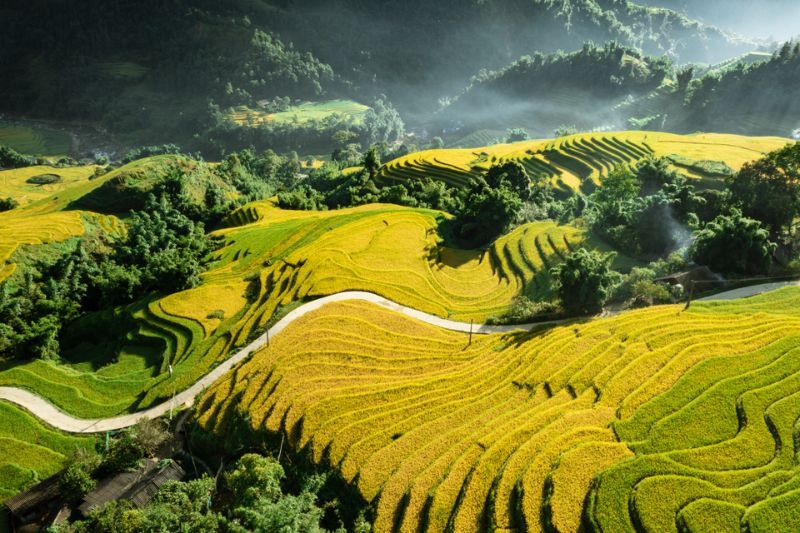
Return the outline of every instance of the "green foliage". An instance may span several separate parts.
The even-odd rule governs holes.
[[[578,129],[575,125],[562,125],[555,129],[554,134],[553,134],[555,138],[559,138],[568,136],[580,133]]]
[[[33,176],[27,179],[26,182],[27,183],[38,185],[45,185],[59,183],[64,180],[62,177],[56,174],[43,174],[41,175]]]
[[[772,262],[772,254],[777,246],[769,240],[769,233],[759,221],[745,217],[740,211],[734,209],[729,216],[721,215],[695,233],[695,240],[690,250],[690,255],[694,261],[719,272],[746,274],[762,274],[768,271]]]
[[[4,145],[0,145],[0,169],[9,169],[26,167],[35,164],[35,160],[32,158],[21,154],[11,148]]]
[[[64,324],[76,318],[79,314],[79,304],[72,298],[68,286],[58,279],[50,279],[45,282],[36,279],[33,272],[26,272],[23,283],[13,289],[8,283],[0,285],[0,357],[4,358],[29,357],[55,360],[59,358],[59,346],[58,337]]]
[[[686,245],[689,239],[689,228],[697,225],[695,211],[704,204],[704,199],[696,194],[693,187],[684,176],[670,170],[668,161],[664,159],[650,159],[642,162],[632,171],[626,168],[619,168],[601,181],[601,187],[591,195],[592,206],[590,220],[594,231],[625,252],[636,256],[657,257]]]
[[[233,470],[226,475],[227,484],[235,496],[235,505],[238,507],[251,505],[260,499],[265,498],[276,501],[282,494],[281,481],[286,473],[278,462],[273,459],[254,454],[248,454],[240,458]]]
[[[618,275],[610,269],[610,265],[614,258],[614,254],[603,255],[595,251],[591,251],[581,248],[572,253],[559,265],[553,268],[551,272],[556,281],[556,289],[561,300],[563,307],[569,312],[575,314],[590,314],[599,311],[605,303],[612,288],[618,280]]]
[[[283,191],[277,194],[278,202],[278,206],[283,209],[298,210],[320,210],[325,208],[324,199],[324,195],[313,189],[307,186],[301,186],[291,191]]]
[[[162,145],[144,146],[129,150],[120,163],[125,164],[148,157],[159,155],[171,154],[176,155],[181,153],[181,148],[174,144],[164,144]]]
[[[141,460],[145,457],[145,452],[135,437],[131,432],[124,432],[122,436],[111,440],[108,449],[104,452],[102,461],[98,468],[101,474],[106,476],[138,468]]]
[[[402,139],[405,133],[405,124],[397,111],[390,102],[379,99],[374,102],[369,110],[365,113],[363,124],[364,132],[363,134],[365,143],[370,145],[381,143],[391,144]]]
[[[535,302],[525,296],[521,296],[514,299],[508,311],[502,315],[497,317],[490,317],[487,321],[488,324],[500,325],[513,324],[523,324],[533,322],[538,319],[547,318],[556,318],[558,314],[558,309],[556,305],[550,302]]]
[[[160,419],[143,419],[135,426],[131,430],[135,447],[142,451],[144,456],[154,457],[157,451],[170,437],[169,431],[164,421]]]
[[[655,283],[656,271],[651,268],[644,268],[634,267],[630,273],[624,276],[622,282],[614,288],[612,299],[626,304],[626,306],[634,308],[671,303],[681,295],[679,291],[669,288],[664,283]]]
[[[780,150],[773,152],[754,162],[745,164],[739,172],[727,181],[732,203],[741,209],[744,215],[760,221],[775,235],[791,226],[794,220],[800,213],[800,143],[793,143]]]
[[[84,461],[74,461],[60,474],[59,481],[59,490],[64,498],[75,503],[80,502],[84,496],[94,489],[96,485],[96,481],[92,477],[96,465],[88,463]]]
[[[506,142],[511,143],[517,142],[524,141],[529,139],[529,135],[526,129],[520,128],[507,129]]]
[[[232,472],[226,476],[227,485],[233,494],[233,501],[231,519],[228,526],[232,532],[260,531],[284,531],[313,532],[320,531],[319,524],[323,511],[315,506],[316,494],[305,489],[298,495],[284,495],[281,488],[281,482],[285,475],[284,470],[275,459],[253,454],[247,454],[240,459]]]
[[[490,242],[507,231],[515,219],[523,204],[517,192],[509,188],[504,180],[499,187],[492,187],[482,178],[476,178],[467,192],[462,208],[455,215],[456,236],[464,246],[473,247],[483,245]]]
[[[495,165],[490,168],[485,176],[486,181],[490,187],[495,188],[505,187],[515,192],[522,200],[528,200],[531,196],[531,180],[525,168],[519,163],[515,161],[511,161],[500,165]]]
[[[9,197],[7,198],[0,198],[0,212],[9,211],[18,207],[20,203],[13,198]]]
[[[86,520],[58,526],[53,530],[57,533],[126,533],[138,531],[181,531],[245,533],[251,531],[276,532],[321,532],[320,522],[323,517],[323,509],[316,505],[316,493],[321,486],[315,476],[310,477],[308,484],[297,494],[286,494],[282,487],[285,476],[283,467],[274,459],[254,454],[246,454],[240,458],[229,472],[224,475],[221,492],[217,491],[216,479],[206,476],[184,482],[171,481],[164,484],[149,504],[140,510],[125,500],[114,501],[92,512]],[[362,515],[356,525],[358,531],[367,532],[371,529]]]

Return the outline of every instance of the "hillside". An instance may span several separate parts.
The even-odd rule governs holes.
[[[433,4],[407,0],[400,6],[378,2],[304,0],[290,3],[263,0],[216,3],[204,0],[111,4],[94,0],[77,8],[66,2],[24,2],[13,0],[0,7],[0,65],[6,81],[0,89],[0,111],[19,116],[53,119],[98,130],[91,143],[113,152],[117,146],[173,142],[217,156],[226,147],[240,149],[254,142],[247,132],[233,131],[224,122],[225,110],[242,106],[270,113],[301,101],[322,102],[343,97],[368,104],[385,94],[411,121],[434,110],[440,97],[456,92],[479,69],[497,69],[536,49],[546,53],[579,48],[585,42],[617,41],[656,56],[668,55],[686,61],[717,62],[747,49],[719,31],[668,11],[641,7],[626,0],[448,1]],[[298,148],[297,136],[305,137],[299,146],[307,150],[331,151],[330,135],[337,130],[320,132],[305,128],[301,133],[279,130],[255,137],[259,148],[269,145],[287,150]],[[384,37],[392,26],[404,27],[389,40]],[[125,32],[108,29],[124,23]]]
[[[797,527],[797,515],[782,511],[796,502],[796,445],[792,445],[797,415],[796,353],[800,290],[788,289],[766,296],[729,303],[694,304],[690,310],[668,306],[526,334],[491,335],[472,340],[365,303],[334,303],[304,317],[209,391],[199,405],[201,423],[223,437],[236,420],[244,420],[255,432],[284,432],[296,448],[309,448],[316,460],[333,466],[377,507],[376,530],[426,531],[508,529],[577,531],[583,522],[590,531],[674,531],[690,525],[692,531],[788,531]]]
[[[766,39],[785,39],[797,37],[800,33],[796,23],[800,8],[794,0],[763,0],[757,3],[747,0],[709,0],[702,2],[687,0],[638,0],[640,5],[672,9],[687,16],[724,29],[734,31],[745,36]]]
[[[539,140],[497,145],[474,149],[429,150],[415,153],[388,162],[381,170],[380,177],[385,180],[404,180],[430,177],[454,186],[465,186],[471,178],[487,170],[490,166],[508,161],[519,161],[532,176],[545,176],[556,188],[564,192],[578,191],[591,192],[599,182],[600,176],[606,175],[617,165],[630,165],[649,157],[670,157],[678,170],[695,179],[704,187],[719,187],[724,176],[745,164],[787,144],[791,140],[783,138],[760,138],[729,135],[701,134],[686,136],[652,132],[621,132],[613,133],[578,134],[557,139]],[[716,161],[723,165],[708,165]]]

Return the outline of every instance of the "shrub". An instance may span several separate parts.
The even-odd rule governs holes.
[[[90,471],[86,464],[82,462],[76,462],[69,465],[66,469],[60,476],[58,481],[60,493],[65,500],[76,502],[80,501],[83,497],[95,488],[96,483],[92,476]]]
[[[59,183],[64,180],[61,176],[54,174],[43,174],[28,178],[25,182],[32,184],[43,185]]]
[[[606,302],[610,290],[618,279],[619,275],[610,269],[610,264],[615,254],[604,255],[595,251],[591,251],[581,248],[569,255],[563,263],[553,268],[551,272],[556,281],[556,287],[562,303],[565,309],[574,314],[588,314],[598,312]]]
[[[170,438],[170,434],[164,422],[159,419],[143,419],[132,429],[134,445],[146,456],[155,456],[157,449]]]
[[[762,274],[768,271],[772,262],[772,254],[777,246],[769,240],[769,232],[756,220],[744,217],[740,211],[734,209],[729,216],[720,215],[695,234],[695,240],[690,250],[690,256],[698,264],[706,265],[713,270],[721,272],[730,272],[744,274]]]
[[[104,456],[100,468],[105,474],[113,474],[137,468],[141,459],[145,456],[145,452],[131,433],[127,431],[122,437],[111,440],[109,447]]]
[[[11,210],[19,207],[19,203],[14,199],[10,197],[3,199],[0,198],[0,212],[10,211]]]
[[[497,317],[491,317],[487,320],[487,324],[497,325],[520,324],[536,321],[537,318],[548,317],[553,317],[558,311],[558,306],[550,302],[536,302],[523,295],[514,299],[508,311],[502,315]]]
[[[78,502],[89,492],[94,489],[96,484],[93,476],[99,464],[99,457],[93,453],[79,448],[70,458],[68,466],[61,474],[58,480],[60,494],[67,500],[73,502]]]
[[[286,191],[278,193],[278,206],[283,209],[296,210],[318,210],[324,208],[324,196],[317,191],[307,186],[302,186],[292,191]]]
[[[0,168],[9,168],[7,169],[19,168],[33,165],[35,162],[33,158],[21,154],[9,147],[0,144]]]

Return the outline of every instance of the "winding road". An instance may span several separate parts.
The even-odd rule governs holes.
[[[293,310],[261,336],[215,368],[187,389],[175,395],[173,399],[139,412],[102,419],[81,419],[70,416],[43,398],[27,390],[14,387],[0,387],[0,399],[10,402],[27,410],[47,424],[60,430],[71,433],[98,433],[130,427],[142,420],[160,417],[181,406],[190,406],[201,393],[230,370],[268,343],[268,339],[273,338],[297,319],[330,303],[351,300],[366,301],[444,329],[465,333],[490,334],[526,330],[562,323],[566,320],[507,326],[494,326],[482,324],[472,324],[448,320],[407,307],[372,293],[355,291],[338,293],[309,302]],[[773,283],[744,288],[718,294],[698,301],[735,299],[763,293],[790,285],[799,285],[800,281],[789,283]]]

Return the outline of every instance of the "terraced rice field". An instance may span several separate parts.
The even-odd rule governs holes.
[[[25,125],[8,122],[0,121],[0,144],[8,146],[22,153],[28,154],[48,156],[66,155],[71,152],[72,140],[69,134],[63,131],[44,126]]]
[[[528,224],[501,238],[486,251],[464,251],[441,247],[436,229],[438,212],[376,205],[331,212],[297,212],[278,210],[263,202],[249,205],[234,216],[239,222],[254,221],[219,233],[228,239],[228,245],[216,255],[227,266],[209,273],[207,280],[240,279],[258,266],[260,291],[255,312],[268,319],[277,305],[300,299],[317,297],[349,290],[370,291],[425,312],[459,320],[482,319],[503,312],[515,297],[521,294],[542,298],[547,296],[547,271],[572,247],[578,246],[587,238],[582,230],[549,222]]]
[[[10,260],[15,251],[21,246],[33,246],[61,242],[73,237],[83,236],[88,225],[98,224],[110,227],[115,227],[117,223],[114,218],[78,211],[59,212],[36,216],[15,216],[15,211],[0,215],[0,283],[12,275],[16,268],[16,264]]]
[[[489,316],[503,313],[520,293],[539,298],[549,298],[548,269],[562,259],[567,250],[587,241],[582,230],[549,222],[526,225],[501,238],[486,252],[453,250],[441,246],[436,228],[441,213],[386,205],[375,205],[330,212],[300,212],[279,210],[266,201],[247,205],[230,217],[233,227],[217,232],[226,244],[212,256],[213,262],[200,287],[114,310],[114,322],[121,330],[112,334],[124,340],[118,359],[109,358],[103,339],[71,349],[62,363],[31,361],[0,371],[0,384],[23,386],[41,395],[72,415],[87,417],[109,416],[150,406],[187,387],[270,322],[281,308],[300,301],[349,290],[367,290],[423,311],[460,320],[482,321]],[[30,220],[64,217],[75,222],[77,232],[80,228],[81,215],[68,211],[36,216]],[[98,330],[90,318],[81,326],[90,332]]]
[[[276,113],[269,113],[244,107],[238,108],[230,115],[230,119],[235,123],[242,126],[255,126],[266,123],[285,124],[300,124],[319,121],[332,116],[337,116],[351,120],[355,123],[360,123],[369,107],[350,100],[334,100],[326,102],[307,102],[295,106],[291,106],[288,110]]]
[[[93,165],[79,167],[57,168],[46,166],[36,166],[0,171],[0,198],[13,197],[22,207],[38,200],[43,199],[80,184],[88,182],[97,167]],[[28,178],[44,174],[55,174],[63,178],[59,183],[44,185],[38,185],[27,183]]]
[[[428,178],[440,180],[452,186],[461,187],[467,185],[471,178],[482,174],[491,166],[509,161],[517,161],[527,169],[530,175],[548,179],[558,190],[591,192],[599,182],[600,177],[606,175],[617,166],[634,164],[650,156],[658,157],[676,155],[686,161],[722,161],[736,171],[744,164],[785,145],[790,140],[776,137],[742,137],[733,135],[703,134],[685,136],[651,132],[619,132],[580,134],[553,140],[523,141],[518,143],[497,145],[476,149],[431,150],[414,153],[387,163],[381,170],[380,177],[386,181]],[[684,166],[678,169],[693,178],[709,182],[712,177],[703,175]]]
[[[0,501],[4,500],[30,485],[34,484],[56,473],[62,468],[67,457],[79,448],[94,450],[96,438],[84,436],[80,437],[69,436],[45,427],[32,416],[12,405],[5,402],[0,402],[0,418],[3,422],[0,426]]]
[[[377,508],[376,531],[581,530],[583,524],[596,531],[797,531],[800,526],[800,469],[797,462],[800,409],[800,289],[792,288],[747,300],[696,304],[687,312],[680,306],[663,306],[537,332],[485,336],[468,341],[465,335],[442,330],[364,302],[343,302],[329,305],[298,320],[250,360],[216,383],[198,403],[201,424],[223,435],[233,419],[246,420],[255,431],[286,432],[293,447],[309,449],[316,461],[334,465]]]

